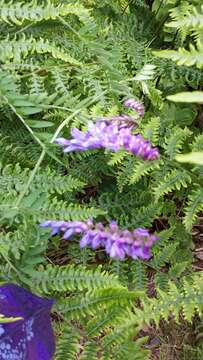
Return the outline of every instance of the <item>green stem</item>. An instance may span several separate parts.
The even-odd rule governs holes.
[[[40,167],[41,163],[43,160],[46,153],[45,149],[43,149],[39,158],[28,180],[28,181],[22,191],[17,199],[16,204],[16,206],[19,206],[20,203],[26,194],[37,172],[39,167]]]
[[[164,0],[161,0],[161,1],[157,10],[155,14],[154,13],[155,18],[158,14],[163,4]]]
[[[72,28],[72,26],[65,21],[61,16],[58,16],[58,18],[62,24],[70,30],[82,41],[86,42],[86,40],[82,38],[74,28]]]
[[[45,146],[41,141],[35,134],[33,131],[26,122],[23,118],[16,110],[14,106],[10,103],[9,104],[9,100],[4,96],[3,97],[4,99],[8,105],[11,109],[24,125],[30,133],[32,136],[40,146],[44,149],[45,149]]]
[[[16,203],[16,206],[18,206],[26,194],[38,170],[45,156],[46,152],[46,151],[45,147],[44,147],[38,160],[26,184],[19,196]],[[69,121],[81,112],[82,108],[79,108],[66,118],[59,126],[56,130],[53,136],[50,141],[50,144],[54,143],[55,139],[57,138],[59,134]],[[92,101],[87,101],[86,106],[89,106],[97,100],[107,92],[108,91],[104,91],[103,93],[98,96],[97,96],[90,100]]]

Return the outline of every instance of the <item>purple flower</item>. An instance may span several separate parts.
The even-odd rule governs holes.
[[[159,151],[157,148],[153,148],[150,143],[149,141],[143,139],[143,138],[140,134],[136,135],[131,135],[126,132],[123,136],[123,146],[125,149],[133,154],[138,156],[145,160],[155,160],[159,158]]]
[[[140,258],[145,260],[151,258],[151,248],[154,242],[160,239],[154,235],[150,235],[148,229],[138,228],[131,232],[128,229],[124,230],[120,229],[115,221],[111,222],[107,228],[101,223],[93,224],[92,220],[88,220],[87,222],[65,222],[47,221],[41,224],[41,226],[48,226],[52,228],[52,234],[57,222],[62,224],[59,231],[63,233],[63,238],[67,239],[74,234],[82,234],[80,242],[80,247],[83,248],[88,246],[95,250],[101,247],[105,249],[106,253],[113,258],[118,258],[122,260],[127,256],[131,257],[134,259]],[[64,222],[66,225],[64,228]]]
[[[144,108],[143,104],[142,104],[139,102],[133,99],[128,99],[124,101],[124,106],[129,107],[127,108],[131,108],[136,111],[139,115],[139,116],[143,117],[144,115]]]
[[[50,221],[46,221],[40,224],[41,227],[49,227],[52,229],[51,234],[51,236],[54,236],[60,233],[60,232],[64,233],[63,237],[64,239],[68,239],[70,237],[74,234],[82,233],[87,230],[91,223],[91,220],[88,221],[87,224],[83,222],[79,221],[74,221],[70,222],[49,220]]]
[[[110,118],[101,118],[96,121],[102,121],[106,123],[108,125],[112,124],[118,126],[119,130],[124,128],[128,128],[128,129],[132,130],[138,126],[138,125],[132,116],[126,114],[122,114],[120,115],[114,116]]]
[[[145,160],[154,160],[159,158],[159,152],[157,148],[153,148],[149,142],[143,139],[141,135],[132,135],[130,127],[123,127],[115,123],[109,123],[105,120],[100,120],[95,124],[91,122],[88,123],[88,129],[86,133],[81,132],[77,129],[72,129],[71,133],[73,137],[70,141],[62,138],[56,139],[56,142],[64,147],[64,152],[83,151],[92,149],[105,148],[111,151],[117,151],[122,148],[124,148],[131,153],[140,157]]]
[[[53,236],[57,235],[60,231],[65,231],[67,226],[65,221],[54,221],[48,220],[50,221],[46,221],[40,224],[41,227],[51,227],[52,229],[51,235]]]
[[[1,286],[0,287],[0,313],[8,317],[22,317],[22,319],[14,322],[1,324],[0,337],[0,359],[13,360],[40,360],[38,359],[48,360],[52,359],[55,349],[54,337],[51,325],[50,316],[51,308],[53,304],[53,300],[39,297],[16,285],[12,284],[6,284]]]

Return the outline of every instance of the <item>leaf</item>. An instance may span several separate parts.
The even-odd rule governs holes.
[[[31,115],[42,112],[43,111],[41,107],[36,107],[32,106],[34,107],[28,107],[20,108],[19,111],[22,115]]]
[[[174,158],[178,161],[182,163],[190,163],[198,165],[203,165],[203,152],[190,152],[192,153],[178,155]]]
[[[43,121],[31,120],[27,120],[26,122],[30,127],[35,128],[42,128],[51,127],[55,124],[53,122],[47,121]]]
[[[40,140],[44,142],[50,142],[53,137],[53,133],[47,132],[41,132],[35,131],[35,133]]]
[[[155,72],[156,66],[151,64],[145,64],[143,67],[134,78],[130,79],[132,80],[139,81],[145,81],[153,79],[153,78],[155,74]]]
[[[167,96],[167,99],[171,101],[177,102],[190,103],[196,103],[203,104],[203,92],[199,91],[194,91],[192,92],[186,92],[178,93],[173,95]]]

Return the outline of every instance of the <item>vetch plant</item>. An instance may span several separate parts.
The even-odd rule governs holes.
[[[159,239],[156,235],[150,235],[148,229],[138,228],[133,231],[125,230],[120,229],[115,221],[112,221],[107,228],[101,223],[94,224],[92,220],[85,222],[75,221],[71,222],[59,221],[55,221],[47,220],[40,225],[43,227],[49,227],[52,229],[51,234],[53,236],[60,233],[63,233],[62,239],[68,239],[75,234],[82,234],[80,245],[81,248],[88,246],[95,250],[101,247],[103,247],[108,255],[113,258],[117,258],[122,260],[127,256],[137,260],[139,258],[147,260],[152,256],[150,251],[153,243]]]
[[[198,338],[198,319],[202,314],[202,301],[203,287],[201,267],[202,250],[200,246],[201,226],[197,226],[203,206],[202,171],[200,157],[203,147],[201,103],[202,99],[201,86],[203,82],[202,61],[202,10],[197,0],[186,0],[164,5],[162,0],[147,1],[97,1],[56,1],[1,0],[0,15],[1,38],[0,43],[0,113],[1,123],[0,148],[0,280],[6,295],[5,309],[0,307],[0,360],[34,359],[71,360],[149,360],[154,334],[160,333],[158,327],[173,317],[171,331],[175,322],[188,321]],[[51,300],[42,298],[39,306],[32,300],[35,296],[11,283],[17,284],[56,301],[51,319],[56,340],[56,350],[54,354],[54,341],[50,325]],[[184,322],[184,339],[174,347],[170,337],[168,345],[173,352],[169,357],[183,358],[181,350],[185,343],[187,326]],[[163,23],[168,23],[169,15],[173,20],[170,25],[170,51],[165,50],[169,43],[164,41]],[[196,155],[195,166],[182,162],[181,153]],[[161,50],[161,59],[154,56],[154,49]],[[64,157],[60,147],[52,144],[57,140],[66,153]],[[70,137],[64,135],[68,128],[72,129]],[[161,357],[162,338],[157,350]],[[5,300],[2,293],[0,304]],[[180,104],[169,100],[185,102]],[[193,45],[189,47],[190,37]]]
[[[55,142],[64,148],[64,152],[81,151],[104,148],[108,150],[117,152],[122,148],[126,149],[129,152],[145,160],[155,160],[159,158],[159,150],[151,145],[149,141],[144,140],[140,134],[134,135],[131,132],[134,126],[132,124],[132,118],[125,114],[111,119],[102,119],[97,121],[95,125],[92,121],[88,121],[88,129],[85,133],[74,127],[71,132],[73,139],[69,140],[62,138],[57,138]],[[140,116],[144,116],[144,106],[132,99],[125,101],[125,105],[132,108],[138,112]]]
[[[139,115],[139,116],[143,117],[145,112],[145,110],[143,104],[142,104],[134,99],[127,99],[126,101],[125,99],[124,105],[129,108],[131,108],[136,111]]]

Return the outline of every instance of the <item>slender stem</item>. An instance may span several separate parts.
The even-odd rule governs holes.
[[[1,254],[1,255],[9,265],[14,271],[15,273],[16,271],[17,275],[21,275],[20,274],[16,268],[12,263],[8,257],[4,254],[3,253],[2,251]]]
[[[43,160],[46,153],[45,149],[43,149],[39,158],[32,172],[31,173],[29,178],[25,186],[17,199],[16,204],[16,206],[19,206],[20,203],[26,194],[26,193],[30,186],[37,172],[40,165]]]
[[[69,121],[81,112],[81,109],[79,109],[77,110],[62,122],[57,129],[54,134],[50,141],[50,143],[53,143],[58,136],[61,131],[66,125]]]
[[[42,105],[43,108],[48,109],[57,109],[71,112],[72,110],[69,108],[61,106],[53,105]]]
[[[65,21],[61,16],[58,16],[58,18],[62,24],[72,31],[81,41],[85,41],[86,40],[82,38],[74,28],[72,28],[72,26]]]
[[[132,2],[132,0],[128,0],[130,1],[128,2],[123,10],[122,15],[124,14],[129,6]]]
[[[158,26],[156,31],[154,35],[155,35],[152,39],[148,44],[148,47],[158,38],[160,29],[162,28],[168,19],[169,18],[169,14],[167,14],[162,20]]]
[[[26,194],[38,170],[45,156],[46,152],[46,151],[45,147],[44,147],[38,160],[32,172],[31,173],[29,178],[25,186],[19,196],[16,203],[16,206],[18,206]],[[61,131],[71,119],[81,112],[82,108],[79,108],[66,118],[59,126],[56,130],[53,136],[50,141],[51,145],[53,143]],[[90,100],[92,101],[87,101],[86,106],[89,106],[97,100],[107,92],[108,91],[104,91],[103,93],[98,96],[97,96]]]
[[[45,146],[41,141],[35,134],[33,131],[26,122],[20,114],[18,113],[13,105],[9,103],[9,101],[4,95],[3,97],[8,105],[12,110],[15,114],[21,121],[30,133],[32,136],[40,146],[41,146],[44,150]]]
[[[27,25],[16,32],[15,30],[15,35],[25,31],[31,27],[33,26],[33,24],[29,24]]]
[[[160,10],[163,4],[164,0],[161,0],[158,8],[157,9],[156,13],[153,15],[156,17]]]
[[[61,131],[66,125],[70,120],[80,113],[82,109],[80,108],[76,110],[61,123],[54,134],[51,140],[50,139],[50,143],[53,143]],[[86,103],[86,106],[89,106],[96,101],[101,97],[108,91],[106,90],[107,91],[103,91],[102,94],[99,95],[92,98],[92,100]]]

